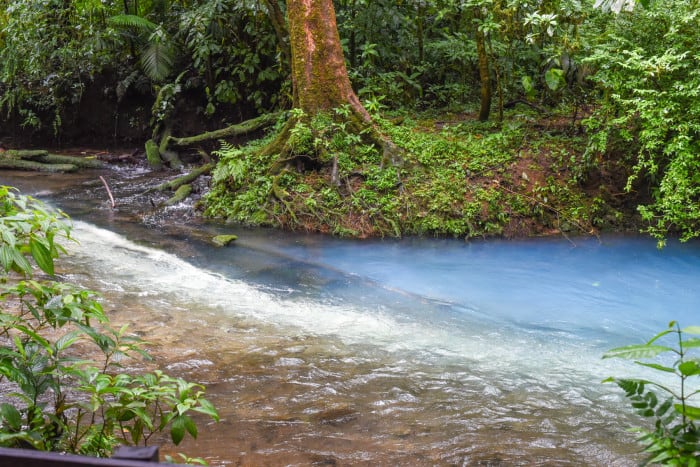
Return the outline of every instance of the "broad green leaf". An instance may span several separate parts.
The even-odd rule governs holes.
[[[530,78],[531,77],[526,75],[522,77],[522,85],[526,95],[531,98],[535,96],[535,90],[532,79]]]
[[[682,332],[687,334],[700,335],[700,326],[689,326],[682,329]]]
[[[52,276],[54,275],[54,261],[49,249],[40,241],[33,237],[29,241],[32,256],[41,270]]]
[[[78,340],[82,334],[82,331],[76,330],[66,334],[58,339],[56,342],[55,347],[57,351],[61,351],[71,346],[74,342]]]
[[[700,375],[700,366],[697,361],[691,361],[687,361],[682,363],[678,366],[679,371],[684,375],[687,376]]]
[[[6,403],[2,403],[4,404],[0,404],[0,414],[5,422],[6,422],[13,431],[19,431],[22,426],[22,419],[21,415],[17,409],[13,405]]]
[[[32,269],[30,264],[24,256],[18,251],[20,250],[12,249],[11,250],[13,264],[11,267],[19,272],[24,274],[28,276],[31,275]]]
[[[562,69],[556,68],[550,68],[545,74],[545,81],[547,85],[551,90],[555,91],[561,87],[564,83],[564,73]]]
[[[14,249],[8,245],[0,245],[0,266],[2,266],[5,271],[9,271],[14,263],[13,254]]]
[[[171,433],[171,437],[174,444],[178,446],[184,437],[186,428],[185,427],[185,417],[181,415],[173,418],[172,420]]]
[[[194,421],[188,416],[184,416],[185,422],[185,427],[187,431],[192,437],[196,439],[198,434],[198,430],[196,425]]]
[[[689,338],[691,339],[684,340],[683,343],[683,347],[686,348],[696,348],[700,347],[700,338]]]
[[[206,399],[199,399],[199,406],[194,408],[195,411],[211,416],[215,421],[219,422],[219,415],[216,409],[213,404]]]
[[[628,359],[649,358],[654,357],[662,353],[675,350],[666,346],[642,344],[638,344],[636,345],[631,345],[615,348],[610,350],[603,355],[603,358],[623,358]]]
[[[674,404],[674,407],[678,413],[685,415],[688,418],[695,420],[700,420],[700,407],[698,407],[687,405],[684,407],[680,404]]]

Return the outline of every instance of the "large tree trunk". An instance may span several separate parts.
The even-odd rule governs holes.
[[[321,111],[327,111],[349,104],[352,111],[367,124],[371,123],[371,118],[360,102],[352,88],[348,76],[337,27],[335,13],[332,0],[286,0],[290,36],[292,79],[294,94],[294,107],[301,109],[308,115],[314,115]]]

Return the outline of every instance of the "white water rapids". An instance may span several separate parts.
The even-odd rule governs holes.
[[[645,340],[675,318],[689,325],[698,301],[693,286],[700,274],[698,249],[685,246],[658,252],[650,242],[631,239],[583,240],[576,247],[564,241],[493,242],[469,245],[454,241],[355,242],[306,236],[242,234],[237,246],[223,250],[190,243],[183,258],[164,250],[132,242],[121,235],[78,220],[74,234],[81,244],[70,247],[69,279],[104,292],[117,321],[126,320],[152,343],[169,370],[205,380],[224,416],[226,429],[214,426],[202,433],[201,441],[190,447],[216,465],[239,462],[286,464],[329,462],[381,465],[461,464],[508,465],[635,465],[637,447],[624,429],[638,420],[630,417],[614,386],[599,384],[608,375],[639,374],[628,362],[600,359],[607,347]]]

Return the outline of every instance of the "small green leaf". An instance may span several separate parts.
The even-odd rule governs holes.
[[[689,326],[682,329],[682,332],[686,334],[700,335],[700,326]]]
[[[700,407],[691,406],[686,404],[684,408],[682,404],[674,404],[675,410],[679,413],[686,416],[688,418],[695,420],[700,420]]]
[[[635,363],[639,365],[647,367],[661,371],[671,373],[675,373],[675,372],[674,368],[664,366],[659,364],[636,361]]]

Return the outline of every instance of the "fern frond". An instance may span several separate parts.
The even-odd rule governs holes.
[[[157,29],[158,25],[145,18],[135,15],[120,14],[111,17],[107,19],[108,24],[120,28],[125,28],[137,30],[138,32],[151,33]]]
[[[150,78],[155,81],[161,81],[167,77],[171,72],[175,61],[175,51],[168,43],[153,42],[148,44],[141,54],[140,60],[145,73]]]

